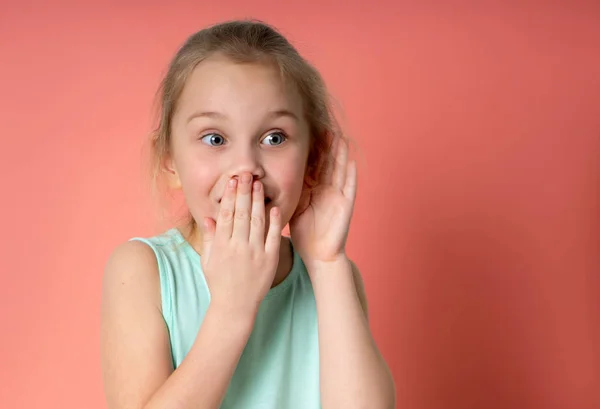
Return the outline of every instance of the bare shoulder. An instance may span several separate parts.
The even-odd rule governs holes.
[[[143,264],[144,267],[149,267],[155,264],[156,260],[155,259],[154,253],[148,245],[138,240],[132,240],[121,243],[117,246],[110,255],[106,264],[106,271],[111,271],[117,266],[125,264],[132,264],[133,266]]]
[[[103,283],[103,288],[102,288],[104,299],[121,292],[131,292],[141,295],[145,294],[148,301],[160,307],[160,287],[157,262],[153,250],[146,244],[136,240],[125,242],[117,246],[110,255],[104,268]]]
[[[350,265],[351,263],[352,269],[353,277],[357,293],[362,307],[365,314],[368,319],[368,304],[364,282],[362,276],[358,267],[354,261],[350,260]]]
[[[138,241],[128,241],[116,247],[106,262],[102,284],[101,329],[101,350],[102,370],[105,392],[109,408],[140,407],[165,381],[173,370],[168,333],[160,308],[161,295],[157,261],[153,250],[145,243]]]

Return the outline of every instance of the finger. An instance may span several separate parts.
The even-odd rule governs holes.
[[[211,218],[205,217],[202,226],[202,252],[201,256],[204,263],[208,263],[210,252],[214,238],[216,227],[215,221]]]
[[[346,179],[343,191],[344,196],[354,202],[356,197],[357,185],[357,166],[355,161],[350,161],[347,166],[347,172]]]
[[[279,254],[279,249],[281,240],[281,236],[282,226],[280,209],[278,207],[274,207],[270,210],[269,217],[269,227],[265,243],[265,252],[274,256]]]
[[[220,238],[229,239],[232,234],[234,213],[237,187],[237,179],[234,179],[229,180],[225,189],[225,193],[221,201],[219,212],[217,219],[215,236]]]
[[[265,215],[264,194],[264,190],[261,182],[255,181],[253,184],[251,218],[249,238],[250,242],[258,248],[264,248],[265,234]]]
[[[342,191],[344,187],[346,181],[346,177],[348,161],[348,147],[346,142],[338,138],[337,149],[335,155],[335,159],[333,164],[332,177],[332,185],[340,191]]]
[[[248,242],[250,228],[251,206],[251,201],[252,175],[245,173],[240,176],[238,183],[237,195],[235,203],[234,218],[232,238]]]

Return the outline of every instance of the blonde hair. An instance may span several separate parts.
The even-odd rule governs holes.
[[[177,103],[188,78],[197,65],[215,53],[223,55],[236,63],[258,63],[273,64],[278,68],[282,78],[286,83],[296,87],[303,101],[305,119],[308,124],[311,138],[305,178],[305,186],[312,189],[318,184],[328,161],[333,160],[330,156],[331,146],[335,138],[344,138],[333,111],[332,101],[320,74],[309,62],[305,60],[283,35],[270,25],[256,20],[237,20],[218,24],[199,31],[189,37],[174,56],[157,92],[158,112],[158,123],[151,135],[150,144],[152,160],[152,178],[154,188],[158,187],[161,177],[163,160],[170,155],[172,132],[172,120],[177,107]],[[192,231],[195,231],[195,221],[191,219]]]

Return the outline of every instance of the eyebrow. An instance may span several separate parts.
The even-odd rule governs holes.
[[[195,119],[204,117],[214,119],[226,119],[227,117],[226,115],[220,112],[212,111],[205,111],[201,112],[196,112],[190,115],[187,119],[186,124]],[[297,121],[300,121],[297,115],[290,111],[285,109],[281,109],[274,111],[268,113],[268,117],[271,119],[282,117],[289,117]]]

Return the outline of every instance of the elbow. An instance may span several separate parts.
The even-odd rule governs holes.
[[[369,407],[375,409],[375,408],[380,409],[396,409],[396,397],[395,388],[393,382],[391,387],[385,389],[385,391],[379,395],[379,399],[377,399],[375,403],[371,402],[370,404],[364,406],[365,408]]]
[[[360,408],[379,409],[396,409],[396,387],[392,376],[390,372],[382,379],[372,396],[369,402],[365,402]]]
[[[397,400],[396,399],[396,386],[393,378],[391,374],[390,373],[389,385],[390,383],[389,390],[389,406],[387,406],[391,409],[396,409]]]
[[[370,394],[369,392],[362,394],[362,396],[354,401],[354,405],[349,405],[353,408],[360,409],[396,409],[396,388],[392,377],[383,379],[372,388]]]

